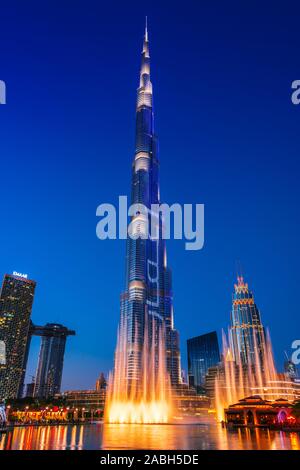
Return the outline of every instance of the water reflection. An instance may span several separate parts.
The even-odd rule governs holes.
[[[157,425],[127,425],[111,424],[40,426],[27,426],[17,427],[5,434],[0,435],[0,450],[50,450],[69,449],[74,450],[93,449],[188,449],[207,450],[211,449],[240,450],[262,449],[283,450],[300,450],[300,434],[295,432],[289,433],[256,428],[252,429],[242,428],[232,430],[224,429],[216,423],[203,423],[201,424]]]

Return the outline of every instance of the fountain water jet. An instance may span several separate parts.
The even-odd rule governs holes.
[[[254,345],[254,362],[246,365],[234,360],[234,355],[232,345],[228,345],[226,334],[223,332],[222,336],[223,350],[223,362],[215,379],[215,407],[218,421],[224,420],[224,409],[243,398],[250,395],[259,394],[261,398],[268,399],[271,395],[274,400],[282,397],[274,386],[278,379],[278,375],[275,367],[270,336],[268,329],[266,334],[263,339],[259,349],[256,339],[256,334],[253,335]]]
[[[136,366],[135,378],[129,380],[128,375],[128,346],[125,322],[119,327],[115,359],[114,372],[110,375],[108,387],[105,411],[105,421],[111,423],[127,423],[150,424],[168,423],[173,409],[172,401],[170,380],[166,368],[165,329],[163,323],[153,317],[150,329],[147,321],[148,315],[145,315],[145,322],[144,343],[142,349],[141,359],[142,365],[142,377],[138,372],[139,368]],[[131,347],[135,348],[139,348],[138,339],[136,338]]]

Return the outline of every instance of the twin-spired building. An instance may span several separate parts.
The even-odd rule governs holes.
[[[48,323],[44,326],[35,326],[31,320],[31,315],[36,286],[36,282],[30,279],[23,273],[5,274],[0,294],[0,400],[12,399],[23,396],[25,375],[32,336],[38,336],[42,338],[37,369],[36,380],[34,386],[33,396],[40,398],[49,398],[60,391],[62,377],[64,356],[66,340],[69,335],[75,335],[75,331],[69,329],[62,325],[54,323]]]

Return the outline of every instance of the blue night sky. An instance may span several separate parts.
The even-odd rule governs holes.
[[[291,82],[299,78],[299,6],[296,2],[168,1],[137,2],[104,2],[87,0],[13,1],[1,3],[1,42],[0,79],[7,83],[7,105],[0,107],[1,202],[0,274],[17,270],[38,281],[32,316],[34,323],[60,322],[76,330],[77,336],[69,338],[66,352],[63,389],[92,387],[100,371],[108,371],[112,364],[119,313],[119,295],[125,284],[125,241],[101,241],[96,238],[96,207],[104,202],[117,204],[119,195],[129,194],[134,146],[135,102],[145,14],[148,15],[155,107],[155,126],[160,140],[161,194],[165,203],[205,203],[205,247],[199,252],[185,251],[183,241],[168,242],[168,261],[173,270],[175,324],[180,331],[183,365],[186,369],[186,338],[216,329],[218,333],[228,325],[237,259],[241,262],[244,275],[254,293],[265,326],[270,328],[278,367],[282,367],[285,349],[290,355],[292,341],[300,336],[299,303],[297,296],[300,280],[299,260],[300,144],[299,135],[300,107],[291,103]],[[35,373],[39,341],[33,339],[27,376]]]

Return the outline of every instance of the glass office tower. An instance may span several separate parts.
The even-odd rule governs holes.
[[[187,341],[188,371],[189,381],[189,385],[195,387],[198,393],[205,384],[205,379],[208,369],[216,365],[220,362],[220,357],[218,340],[216,331],[214,331],[209,333],[189,339]]]
[[[252,365],[256,364],[256,350],[261,362],[263,359],[263,352],[265,341],[265,332],[261,320],[260,313],[254,301],[253,293],[249,291],[248,284],[244,282],[243,276],[237,277],[238,283],[234,285],[234,292],[232,301],[231,322],[231,327],[230,329],[233,353],[234,353],[234,358],[237,364],[248,365]]]
[[[66,340],[68,336],[75,335],[75,331],[71,330],[60,324],[47,323],[45,326],[41,326],[31,325],[31,335],[41,336],[42,338],[36,377],[33,396],[43,398],[53,397],[55,394],[60,392],[63,368]]]
[[[153,238],[145,236],[148,226],[150,234],[155,232],[150,215],[151,204],[160,204],[159,182],[158,141],[154,131],[152,84],[150,78],[150,62],[148,32],[146,27],[143,45],[139,84],[137,91],[135,152],[132,169],[131,204],[141,204],[150,210],[146,213],[137,205],[129,225],[131,236],[127,240],[126,269],[126,285],[125,290],[121,296],[121,308],[120,335],[126,335],[126,371],[128,383],[134,381],[138,384],[141,377],[142,359],[142,351],[145,343],[150,344],[155,344],[158,350],[159,333],[163,328],[165,339],[166,363],[171,379],[171,383],[175,386],[181,382],[179,342],[178,333],[174,327],[171,272],[167,265],[166,249],[165,242],[162,238],[162,219],[160,213],[155,222],[158,236]]]
[[[36,283],[24,276],[5,274],[3,282],[0,297],[0,341],[3,341],[5,345],[5,361],[2,360],[0,364],[0,400],[10,398],[15,398],[22,396],[26,366],[30,342],[29,337],[30,319]],[[4,351],[3,345],[1,350]]]

